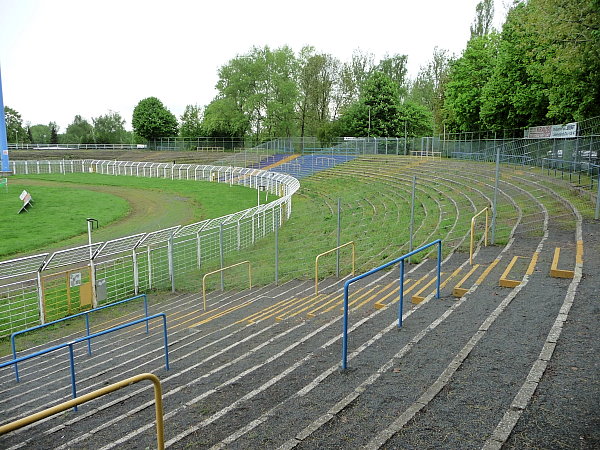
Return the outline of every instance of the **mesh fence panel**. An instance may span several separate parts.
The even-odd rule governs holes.
[[[27,279],[11,283],[4,284],[0,286],[0,336],[5,336],[16,330],[22,329],[37,325],[40,321],[37,280],[35,279]]]

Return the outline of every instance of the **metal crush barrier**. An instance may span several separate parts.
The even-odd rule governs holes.
[[[159,378],[153,374],[149,373],[144,373],[120,381],[91,392],[80,397],[67,401],[26,417],[1,426],[0,427],[0,436],[66,410],[72,407],[76,409],[78,405],[144,380],[148,380],[153,383],[155,402],[156,428],[157,438],[157,448],[160,450],[164,449],[164,428],[162,398],[162,388]]]

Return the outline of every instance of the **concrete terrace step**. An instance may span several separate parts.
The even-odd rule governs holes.
[[[388,315],[385,320],[377,319],[378,320],[372,319],[368,321],[361,327],[357,331],[358,334],[352,335],[351,339],[356,342],[357,346],[361,342],[366,342],[378,333],[393,321],[394,319]],[[312,363],[312,358],[316,358],[316,360],[320,361],[322,360],[325,364],[318,366],[321,367],[321,371],[326,370],[324,371],[330,370],[329,368],[338,364],[339,357],[337,349],[332,348],[338,346],[330,345],[327,351],[319,357],[317,353],[311,358],[310,373],[320,373],[314,370],[319,368]],[[218,427],[219,431],[214,431],[213,428],[215,427],[210,428],[211,432],[210,433],[211,438],[209,439],[205,437],[198,438],[199,435],[205,436],[203,433],[198,433],[198,436],[194,437],[184,437],[182,443],[179,442],[174,445],[179,446],[184,442],[188,444],[185,445],[194,445],[198,442],[201,446],[205,442],[207,444],[211,442],[216,442],[219,438],[226,439],[227,437],[226,433],[222,433],[220,430],[225,422],[219,420],[218,422],[214,422],[219,424]],[[448,297],[445,301],[430,301],[427,305],[426,303],[427,308],[419,308],[419,314],[413,316],[411,319],[415,319],[416,320],[407,320],[405,323],[405,330],[402,331],[402,333],[411,329],[411,327],[416,326],[418,322],[416,317],[421,317],[420,314],[426,311],[430,312],[437,310],[439,314],[444,312],[448,306],[444,304],[449,301],[452,302]],[[381,344],[378,344],[372,351],[376,353],[381,361],[384,361],[387,354],[388,359],[390,355],[390,349],[397,350],[403,341],[397,342],[386,344],[388,338],[393,340],[395,333],[391,333],[387,332],[385,337],[381,340]],[[458,331],[465,332],[472,331],[473,327],[477,328],[477,322],[472,318],[477,317],[481,317],[481,306],[480,302],[473,302],[473,304],[477,303],[479,307],[476,311],[469,312],[469,317],[460,321],[459,324],[451,327],[455,333],[458,327]],[[252,378],[256,381],[251,385],[249,385],[244,382],[245,387],[246,395],[253,390],[257,389],[261,386],[255,383],[258,381],[264,381],[269,375],[266,374],[272,374],[277,373],[282,370],[286,367],[291,367],[290,364],[295,364],[291,362],[284,362],[280,369],[274,369],[274,367],[270,365],[264,369],[266,371],[264,376],[260,376],[260,372],[256,372]],[[141,433],[146,437],[140,441],[141,438],[136,438],[135,442],[145,442],[149,445],[152,445],[153,436],[151,428],[149,431]],[[275,344],[271,343],[268,348],[269,350],[262,358],[267,358],[270,353],[271,355],[277,351],[277,348],[273,348],[273,345],[279,345],[283,346],[283,338],[280,338],[279,344]],[[329,388],[332,389],[331,386],[327,387],[324,385],[317,388],[319,389],[315,388],[315,392],[321,393],[317,396],[322,400],[325,399],[323,392],[327,392]],[[327,411],[322,409],[321,407],[321,411],[310,412],[307,416],[307,419],[315,418]],[[258,413],[262,411],[262,414],[267,414],[269,409],[268,405],[271,404],[271,400],[273,400],[273,394],[268,395],[269,400],[266,409],[264,407],[256,411]],[[286,334],[286,341],[297,342],[299,338],[300,340],[304,334],[300,333],[297,338],[293,338],[293,334]],[[233,394],[230,400],[220,403],[224,408],[230,402],[236,403],[235,398],[239,398],[238,396],[242,394]],[[180,405],[182,401],[187,401],[184,396],[180,402],[178,400],[166,402],[165,405],[173,405],[174,409],[178,407],[174,405]],[[329,438],[325,437],[320,438],[315,436],[309,439],[316,439],[315,443],[316,442],[327,442],[328,439],[339,439],[339,434],[337,438],[333,437]],[[327,406],[332,407],[334,401],[339,401],[340,397],[339,396],[332,399],[333,400],[328,400],[326,404],[321,402],[321,406]],[[300,376],[301,372],[304,368],[300,367],[296,369],[297,372],[294,379],[300,378],[304,380],[308,378],[305,376]],[[422,323],[422,325],[426,326],[426,324],[431,323],[431,317],[423,317],[418,321]],[[179,430],[182,424],[179,418],[179,414],[178,414],[170,420],[174,420],[176,422],[169,422],[172,423],[180,423],[175,427]],[[444,342],[448,339],[442,336],[441,336],[433,341],[433,346],[440,346],[436,343],[440,342]],[[364,371],[363,379],[367,377],[369,373],[371,373],[372,368],[364,367],[363,373]],[[194,422],[189,419],[187,415],[182,412],[181,415],[186,417],[183,423],[189,423],[191,427]],[[323,335],[320,335],[319,341],[322,342],[327,339],[331,339],[332,335],[328,334],[327,336]],[[460,342],[457,342],[448,353],[449,357],[453,355],[453,351],[456,350],[456,346],[460,346]],[[352,365],[358,365],[361,367],[363,367],[360,362],[363,357],[362,355],[354,362],[353,360]],[[265,434],[261,434],[262,438],[261,444],[267,443],[268,444],[273,443],[266,439]],[[281,327],[281,325],[285,326],[285,321],[279,326],[276,321],[270,322],[272,327]],[[293,401],[291,400],[284,400],[290,396],[283,393],[281,399],[282,402]],[[294,392],[291,386],[286,383],[285,393],[286,392],[290,391]],[[314,342],[310,340],[311,344],[306,348],[313,348],[319,346]],[[189,378],[188,383],[193,381],[193,379],[197,378],[197,375],[190,373],[191,377]],[[268,332],[265,333],[264,338],[272,339],[273,335]],[[299,426],[300,422],[296,424],[297,418],[293,421],[296,425],[296,433],[300,428]],[[371,361],[372,357],[370,356],[364,361],[368,361],[370,367],[373,362]],[[337,395],[348,395],[348,390],[344,390]],[[225,362],[230,359],[234,356],[232,354],[220,362]],[[503,290],[491,284],[489,289],[494,289]],[[198,403],[200,409],[205,408],[205,403]],[[333,327],[328,327],[332,329],[332,331],[335,327],[335,332],[334,334],[338,332],[338,328],[334,325]],[[465,327],[463,324],[465,323],[472,324],[471,328]],[[278,429],[273,424],[269,425],[269,429]],[[237,422],[241,418],[235,415],[233,420]],[[303,329],[304,325],[300,324],[294,325],[292,326],[298,326]],[[216,407],[212,401],[211,403],[211,410]],[[236,339],[244,339],[241,335],[237,335]],[[254,326],[244,328],[247,330],[249,330],[256,327]],[[349,387],[354,386],[353,390],[359,385],[355,383],[354,385],[350,385]],[[165,412],[168,414],[169,407],[165,406]],[[490,299],[495,297],[488,295],[483,296]],[[235,377],[236,370],[229,375]],[[201,420],[201,418],[205,413],[200,417],[194,416],[197,420]],[[288,432],[287,438],[289,439],[293,437]],[[176,355],[178,351],[174,349],[172,354]],[[246,442],[247,436],[244,436],[242,442]],[[433,370],[429,371],[435,375],[435,373],[440,373]],[[334,371],[331,376],[333,381],[335,377]],[[258,400],[254,399],[252,404],[255,405]],[[442,328],[441,326],[436,332],[441,332]],[[356,382],[360,382],[360,377],[357,377]],[[466,309],[465,309],[460,311],[466,314]],[[295,321],[287,321],[290,325]],[[298,389],[302,389],[302,385],[298,385]],[[263,399],[263,401],[268,401],[261,396],[259,398]],[[423,349],[422,352],[427,353],[427,350]],[[398,377],[398,372],[396,372],[394,376]],[[304,399],[302,400],[311,403],[309,400]],[[224,428],[226,429],[230,429],[230,425]],[[305,404],[302,409],[306,411]],[[101,436],[101,431],[100,434],[95,433],[95,435]],[[412,337],[413,338],[417,335],[413,333]],[[388,282],[384,287],[389,286]],[[296,333],[293,330],[289,333]],[[214,349],[213,352],[217,352],[217,349]],[[339,419],[342,420],[350,420],[347,418],[345,419]],[[169,374],[162,375],[168,377]],[[186,389],[186,393],[191,391]],[[285,426],[289,428],[289,423]],[[378,317],[384,317],[382,314]],[[109,438],[110,434],[105,437]],[[283,437],[286,435],[281,435],[279,436]],[[206,427],[207,427],[211,424],[207,424]],[[111,415],[115,413],[112,411]],[[411,336],[407,336],[408,339]],[[308,353],[314,353],[313,351]],[[167,385],[171,383],[165,383]],[[202,385],[206,385],[203,382]],[[110,420],[108,419],[102,419],[105,420]],[[500,269],[498,267],[498,272]],[[421,371],[423,369],[421,366]],[[311,442],[309,440],[307,443]],[[417,372],[413,372],[413,374]],[[64,430],[60,432],[64,432]],[[335,434],[332,436],[336,436]],[[189,401],[189,394],[188,399]],[[493,307],[493,301],[492,304]]]

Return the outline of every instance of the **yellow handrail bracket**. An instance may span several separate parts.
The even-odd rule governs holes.
[[[470,236],[470,257],[469,261],[471,266],[473,263],[474,239],[475,219],[480,215],[485,212],[485,224],[484,241],[484,245],[487,246],[487,241],[489,225],[489,207],[486,207],[480,211],[471,219]]]
[[[249,288],[252,289],[252,284],[251,265],[250,261],[244,261],[210,272],[206,273],[203,277],[202,281],[202,285],[203,305],[204,311],[206,311],[206,286],[205,281],[207,276],[225,271],[225,270],[233,268],[244,264],[248,264],[248,268]]]
[[[334,248],[320,254],[316,256],[315,265],[315,295],[318,295],[318,277],[319,259],[320,257],[334,252],[344,247],[348,246],[352,246],[352,271],[351,275],[354,276],[355,272],[355,245],[354,241],[350,241],[346,243]]]
[[[130,385],[144,380],[148,380],[152,382],[154,387],[157,437],[157,449],[164,450],[164,426],[163,419],[162,390],[160,380],[156,375],[149,373],[143,373],[112,384],[84,395],[54,406],[10,423],[0,426],[0,435],[10,432],[63,411]]]

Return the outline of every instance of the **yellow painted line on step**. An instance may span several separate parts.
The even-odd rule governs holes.
[[[504,287],[518,287],[521,282],[517,280],[508,279],[507,277],[518,259],[524,257],[520,256],[514,256],[501,276],[499,282],[499,286]]]
[[[315,317],[317,311],[319,311],[335,302],[339,301],[344,298],[343,297],[343,292],[342,294],[338,294],[334,297],[328,301],[324,303],[317,308],[314,309],[308,313],[307,314],[308,317]],[[361,288],[356,291],[361,293],[364,289],[365,288]]]
[[[463,270],[461,269],[463,268],[459,267],[453,271],[448,277],[448,278],[441,283],[440,288],[441,289],[442,289],[455,277]]]
[[[215,319],[222,317],[231,313],[248,305],[252,303],[252,301],[248,301],[248,302],[243,303],[227,309],[211,316],[191,326],[192,327],[201,325],[209,322]]]
[[[496,258],[484,271],[480,276],[475,282],[476,285],[480,285],[487,277],[489,274],[493,269],[500,261],[500,259]]]
[[[295,298],[290,298],[292,299],[285,299],[278,302],[263,309],[244,318],[236,322],[236,324],[250,321],[254,318],[262,314],[266,311],[269,311],[275,309],[288,302],[293,300]]]
[[[555,250],[550,272],[551,277],[560,278],[574,278],[574,271],[568,270],[562,270],[557,268],[561,250],[560,247],[556,247]]]
[[[397,284],[397,281],[392,281],[392,282],[385,286],[374,294],[370,296],[365,300],[363,301],[352,310],[356,310],[360,308],[366,304],[369,303],[374,300],[377,296],[393,287],[393,286]]]
[[[419,295],[431,286],[437,280],[437,276],[435,276],[424,286],[411,297],[411,302],[415,304],[421,303],[424,299],[425,298]],[[444,275],[443,271],[440,275]]]
[[[538,259],[539,255],[539,251],[535,251],[533,255],[530,263],[526,272],[527,275],[531,275],[534,273],[535,267],[537,264]]]
[[[361,291],[360,295],[356,296],[357,293],[355,293],[353,301],[348,303],[349,307],[356,303],[369,294],[374,291],[378,287],[374,287],[365,291],[366,288]],[[323,313],[328,312],[334,309],[338,306],[343,304],[343,295],[341,295],[339,299],[340,300],[336,302],[332,305],[322,311]]]
[[[275,318],[279,321],[284,319],[293,317],[313,307],[321,301],[326,297],[319,293],[318,295],[312,295],[308,297],[304,297],[305,302],[304,302],[288,311],[281,315]]]
[[[387,306],[387,305],[383,303],[386,300],[391,296],[399,292],[399,286],[397,286],[394,290],[390,292],[383,297],[374,304],[375,309],[381,309]],[[412,281],[410,278],[405,280],[404,285],[405,286],[411,282]]]
[[[272,311],[266,312],[258,316],[257,316],[250,320],[248,320],[249,323],[253,323],[267,319],[276,316],[285,311],[291,308],[295,305],[305,300],[302,298],[298,299],[293,299],[285,305],[281,306],[279,309]]]
[[[266,166],[260,169],[262,170],[268,170],[279,166],[289,162],[299,157],[301,155],[297,154],[296,154],[289,156],[277,162],[267,166]]]
[[[583,264],[583,255],[584,251],[583,246],[583,242],[582,240],[578,240],[577,243],[576,262],[576,264],[580,264],[579,265]]]
[[[171,316],[172,328],[177,329],[181,328],[188,327],[190,323],[195,323],[200,320],[204,317],[211,316],[217,313],[225,311],[222,305],[214,309],[206,311],[202,311],[198,310],[186,313],[179,316],[175,313]],[[239,301],[249,298],[249,295],[245,295],[241,297],[240,296]],[[249,304],[256,300],[249,300],[242,304]],[[182,320],[182,318],[186,318],[186,320]]]
[[[426,274],[415,282],[413,285],[404,290],[403,294],[405,295],[408,294],[414,289],[423,281],[428,278],[429,275]],[[399,297],[389,303],[392,304],[399,301],[400,300]]]
[[[479,266],[479,264],[475,264],[459,282],[454,288],[453,291],[453,296],[459,298],[463,296],[468,290],[468,289],[462,287],[462,286],[466,281],[475,271]]]
[[[361,295],[357,297],[348,303],[349,308],[352,307],[370,294],[378,289],[378,287],[376,286],[371,289],[370,289]]]

